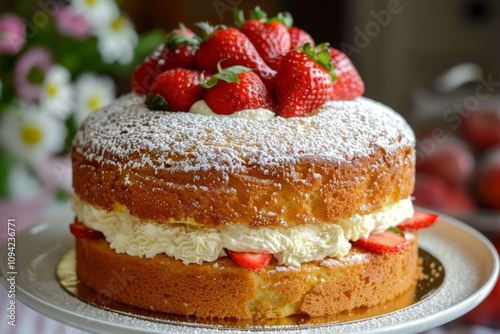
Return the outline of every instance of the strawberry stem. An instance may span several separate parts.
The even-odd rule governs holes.
[[[195,26],[202,30],[202,41],[204,41],[208,39],[216,30],[220,29],[224,29],[227,27],[223,25],[217,25],[213,26],[211,25],[207,22],[198,22],[194,24],[196,25]]]
[[[235,8],[235,9],[233,12],[233,19],[235,24],[237,28],[239,28],[244,24],[246,20],[245,19],[243,10]]]
[[[149,109],[152,110],[156,110],[167,111],[168,109],[168,103],[161,95],[155,94],[157,95],[149,94],[148,94],[145,102]]]
[[[250,11],[250,19],[257,20],[263,23],[279,22],[285,26],[288,30],[293,24],[293,18],[289,12],[282,12],[278,13],[275,17],[269,18],[267,17],[267,13],[260,8],[260,6],[255,6],[254,10]],[[246,22],[243,11],[236,8],[233,12],[233,18],[236,26],[239,28]]]
[[[257,6],[253,9],[255,10],[250,11],[250,18],[258,20],[262,22],[266,22],[267,20],[267,13],[260,8],[260,6]]]
[[[238,74],[244,73],[252,71],[251,69],[243,66],[238,65],[222,69],[221,64],[225,59],[221,59],[217,65],[218,69],[218,73],[211,76],[211,77],[207,82],[203,72],[200,76],[200,85],[204,88],[209,89],[216,85],[219,80],[223,80],[229,83],[238,83],[240,82]]]
[[[335,68],[332,61],[329,47],[329,43],[322,43],[316,46],[317,47],[312,47],[311,43],[306,43],[302,48],[298,48],[299,50],[302,49],[305,54],[319,65],[328,71],[330,75],[332,82],[336,82],[338,79]]]
[[[189,45],[194,47],[198,47],[201,42],[201,38],[188,30],[184,24],[180,23],[179,25],[180,29],[168,34],[166,38],[166,44],[169,49],[174,50],[179,48],[184,45]]]
[[[267,23],[275,22],[279,22],[282,23],[288,30],[293,24],[293,19],[292,15],[288,12],[281,12],[277,14],[277,16],[272,18],[267,21]]]

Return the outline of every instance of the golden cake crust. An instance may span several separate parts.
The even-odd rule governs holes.
[[[150,259],[129,256],[125,254],[117,254],[104,239],[76,239],[77,267],[78,276],[83,283],[106,297],[125,304],[151,310],[182,315],[192,315],[203,318],[271,319],[296,314],[307,314],[314,317],[332,315],[359,307],[368,307],[386,302],[414,287],[420,274],[417,239],[416,234],[408,248],[396,254],[385,254],[371,253],[355,248],[341,260],[330,259],[305,263],[298,268],[278,266],[274,259],[266,268],[258,272],[252,272],[235,264],[228,258],[223,257],[214,262],[188,265],[165,255],[158,255]]]
[[[363,98],[352,101],[329,101],[314,116],[285,119],[279,117],[268,121],[252,121],[233,118],[222,118],[182,113],[149,111],[144,105],[144,98],[131,94],[121,98],[109,107],[89,117],[80,130],[74,143],[72,154],[74,190],[77,195],[87,202],[100,208],[111,211],[126,207],[131,214],[142,219],[163,223],[179,222],[207,226],[234,224],[253,226],[292,226],[321,222],[332,222],[339,218],[379,211],[383,206],[393,204],[410,196],[413,190],[414,170],[414,136],[409,127],[400,116],[387,107]]]

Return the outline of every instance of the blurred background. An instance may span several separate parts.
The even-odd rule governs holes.
[[[258,5],[271,16],[283,11],[291,12],[295,24],[309,33],[316,42],[328,42],[348,55],[356,66],[365,84],[367,97],[380,101],[401,113],[413,127],[417,135],[417,178],[414,196],[416,204],[456,216],[481,231],[498,245],[500,226],[500,42],[500,2],[493,0],[399,0],[385,1],[363,0],[325,1],[271,0],[265,1],[243,0],[186,0],[182,1],[94,0],[2,0],[0,4],[0,219],[16,214],[29,227],[50,207],[66,204],[71,192],[71,169],[67,154],[78,126],[87,115],[111,102],[115,97],[130,91],[130,77],[135,67],[163,41],[165,34],[182,22],[189,28],[196,22],[207,21],[213,24],[233,25],[233,8],[238,7],[247,13]],[[490,300],[500,300],[498,287],[487,302],[458,322],[448,325],[457,331],[466,328],[464,324],[483,326],[478,328],[498,332],[500,311]]]

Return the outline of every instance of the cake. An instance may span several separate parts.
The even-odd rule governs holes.
[[[278,69],[246,62],[256,56],[232,58],[213,45],[218,32],[243,33],[248,22],[255,20],[264,25],[273,25],[262,18],[250,19],[239,28],[218,28],[199,44],[164,45],[140,66],[134,75],[133,91],[87,118],[77,133],[72,150],[75,222],[69,226],[76,239],[77,276],[85,285],[106,297],[125,304],[154,311],[204,318],[269,319],[301,314],[317,317],[332,315],[358,308],[379,305],[413,289],[420,275],[418,252],[418,229],[433,224],[435,216],[414,211],[411,200],[414,183],[415,143],[413,132],[401,116],[386,106],[362,97],[362,81],[347,57],[339,51],[323,45],[314,47],[309,39],[300,50],[294,48],[305,39],[286,44],[287,54],[260,58]],[[328,58],[321,70],[322,81],[310,90],[301,87],[294,92],[294,82],[285,77],[304,72],[297,60],[323,62]],[[169,56],[166,51],[190,46],[195,65],[157,70]],[[238,86],[237,97],[244,95],[246,106],[224,100],[233,93]],[[148,65],[157,72],[147,85],[143,69]],[[192,31],[183,27],[172,34],[192,37]],[[216,60],[198,59],[202,54],[219,55]],[[291,27],[286,27],[289,37],[298,35]],[[224,81],[228,73],[238,81]],[[307,101],[301,100],[303,92],[309,93]],[[252,48],[244,42],[242,48]]]

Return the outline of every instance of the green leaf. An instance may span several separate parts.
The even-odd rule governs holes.
[[[213,26],[211,25],[207,22],[197,22],[199,23],[195,23],[195,26],[202,30],[202,41],[204,41],[208,39],[216,30],[221,29],[226,29],[226,26],[222,25],[217,25]]]
[[[28,81],[32,84],[37,85],[41,85],[43,82],[45,77],[44,73],[41,69],[37,67],[33,67],[28,74]]]
[[[200,85],[204,88],[209,89],[217,84],[218,80],[222,80],[231,83],[239,83],[240,81],[238,75],[244,73],[253,71],[251,69],[242,65],[237,65],[223,69],[220,64],[227,59],[221,59],[217,65],[218,69],[218,73],[214,74],[208,81],[205,81],[204,74],[200,75]]]
[[[311,59],[326,70],[327,70],[330,75],[332,82],[336,82],[338,79],[335,68],[332,61],[329,47],[329,43],[322,43],[313,48],[310,43],[306,43],[302,48],[297,48],[298,50],[302,49],[305,54]]]
[[[233,83],[239,83],[239,78],[237,74],[231,71],[222,71],[222,72],[216,75],[213,76],[217,78],[218,79],[223,80],[229,83],[235,82]]]
[[[245,19],[243,10],[241,10],[237,8],[235,8],[233,12],[233,19],[236,27],[239,28],[244,24],[246,20]]]
[[[399,234],[403,236],[405,236],[404,232],[398,228],[394,226],[392,226],[387,229],[395,233]]]
[[[55,195],[55,197],[56,201],[61,202],[65,202],[69,200],[70,198],[70,196],[65,192],[61,190],[58,190]]]
[[[207,82],[204,76],[204,73],[202,73],[200,77],[200,86],[206,89],[209,89],[216,85],[216,84],[218,81],[217,77],[212,76]]]
[[[293,24],[293,19],[292,15],[288,12],[281,12],[277,14],[277,16],[272,18],[267,21],[268,23],[273,22],[278,22],[282,23],[288,30]]]
[[[325,68],[329,69],[332,67],[332,63],[330,61],[331,56],[329,51],[325,49],[326,50],[323,50],[319,53],[318,53],[317,57],[319,61]]]
[[[5,151],[1,150],[0,151],[0,198],[6,198],[9,196],[8,181],[9,176],[11,168],[12,168],[12,162],[11,164],[12,159]]]
[[[78,128],[74,115],[71,115],[65,122],[65,123],[67,130],[67,135],[65,141],[64,149],[64,153],[69,153],[71,150],[72,144],[78,130]]]
[[[250,72],[253,70],[249,68],[244,66],[238,65],[236,65],[225,69],[223,70],[228,71],[229,71],[233,73],[238,74]]]
[[[262,22],[266,22],[267,20],[267,13],[260,8],[260,6],[256,6],[250,13],[250,18],[258,20]]]
[[[166,44],[169,49],[177,49],[184,45],[189,45],[194,47],[198,47],[201,43],[201,39],[198,35],[191,36],[184,24],[180,23],[179,25],[181,32],[175,31],[167,35],[166,40]]]
[[[145,102],[149,109],[152,110],[156,110],[167,111],[168,109],[168,103],[161,95],[155,94],[157,95],[148,94]]]

